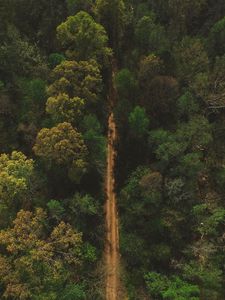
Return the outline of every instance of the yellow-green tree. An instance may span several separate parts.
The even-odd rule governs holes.
[[[84,143],[82,136],[70,123],[65,122],[63,123],[59,123],[57,126],[50,129],[44,128],[40,131],[36,139],[36,142],[33,148],[36,155],[44,159],[50,166],[55,165],[67,167],[70,172],[78,179],[86,170],[87,162],[86,164],[87,149]]]
[[[52,96],[58,95],[60,93],[66,93],[70,97],[76,96],[91,102],[97,101],[98,95],[101,90],[102,86],[102,78],[100,73],[99,66],[94,59],[86,61],[64,61],[53,70],[52,75],[53,82],[48,88],[48,94]]]
[[[68,224],[61,222],[50,231],[47,228],[47,215],[41,208],[37,208],[35,213],[28,211],[21,210],[13,222],[13,226],[8,229],[0,231],[0,243],[1,247],[0,256],[0,273],[1,291],[3,299],[58,299],[62,297],[63,290],[69,283],[75,286],[74,282],[78,283],[78,273],[82,264],[82,234],[77,232]]]
[[[5,200],[7,201],[17,196],[21,195],[29,189],[30,179],[34,168],[34,164],[33,160],[29,159],[21,152],[13,151],[11,155],[5,154],[0,155],[0,196],[1,200]]]
[[[5,154],[0,155],[0,217],[1,221],[0,224],[4,225],[6,220],[9,221],[9,216],[14,214],[17,208],[22,206],[28,204],[30,198],[29,193],[31,189],[32,181],[32,177],[34,174],[34,164],[33,160],[29,159],[21,152],[13,151],[11,155]]]
[[[57,27],[57,36],[62,45],[66,50],[66,54],[68,58],[78,60],[87,60],[92,58],[98,61],[104,61],[111,53],[110,49],[107,47],[108,39],[106,32],[103,26],[95,22],[92,16],[82,10],[74,16],[71,16],[63,23]]]
[[[74,97],[70,98],[67,94],[63,93],[61,93],[54,97],[49,97],[46,104],[46,109],[47,113],[51,114],[54,120],[61,122],[62,121],[74,122],[79,120],[81,115],[84,108],[84,100],[78,97]]]
[[[53,83],[49,86],[47,91],[49,96],[46,106],[46,111],[51,114],[56,121],[66,121],[73,122],[77,121],[82,114],[85,106],[87,108],[88,104],[95,103],[98,99],[98,97],[102,87],[102,78],[100,72],[99,67],[95,60],[90,60],[88,61],[82,61],[78,62],[74,61],[64,61],[60,64],[53,70],[52,75]]]

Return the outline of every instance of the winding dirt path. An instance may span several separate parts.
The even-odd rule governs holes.
[[[114,83],[115,68],[112,62],[112,76],[110,85],[109,98],[109,103],[111,110],[108,120],[108,134],[107,157],[106,187],[106,203],[105,207],[106,221],[106,237],[105,252],[106,274],[106,300],[119,300],[119,285],[120,287],[119,278],[119,241],[118,218],[115,189],[115,175],[114,177],[116,153],[115,145],[117,138],[117,131],[114,117],[113,112],[113,107],[116,101],[117,94],[116,93],[116,89]]]

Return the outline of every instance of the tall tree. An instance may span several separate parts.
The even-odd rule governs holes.
[[[33,148],[36,155],[44,159],[50,166],[55,164],[57,165],[66,167],[74,176],[75,179],[79,181],[80,177],[85,173],[86,169],[86,163],[87,149],[84,143],[82,135],[69,123],[63,122],[65,123],[59,123],[57,126],[50,129],[46,128],[42,129],[39,133],[37,137],[36,142]]]
[[[81,11],[74,16],[70,16],[66,21],[57,27],[57,35],[62,45],[66,50],[66,54],[68,58],[78,60],[82,60],[95,59],[101,62],[106,60],[111,53],[110,49],[107,47],[108,39],[106,32],[103,26],[95,22],[93,18],[87,13],[83,11]]]
[[[103,24],[106,30],[109,35],[110,40],[110,44],[114,51],[116,52],[118,51],[117,47],[120,40],[123,35],[125,26],[127,21],[128,21],[128,9],[125,5],[125,2],[122,0],[97,0],[95,6],[95,12],[101,24]]]

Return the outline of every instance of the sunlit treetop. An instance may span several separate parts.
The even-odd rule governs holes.
[[[3,200],[8,201],[13,198],[17,196],[21,195],[28,190],[30,183],[30,179],[33,173],[34,168],[34,164],[33,160],[27,158],[24,154],[20,152],[14,151],[11,155],[5,154],[0,155],[0,198]]]
[[[100,72],[99,66],[95,60],[92,59],[87,61],[64,61],[55,68],[52,73],[52,78],[53,82],[48,88],[48,96],[55,96],[60,93],[64,93],[71,97],[79,97],[87,101],[92,102],[96,101],[99,93],[102,88],[102,78]]]
[[[87,148],[83,140],[82,135],[69,123],[65,122],[63,123],[59,123],[57,126],[50,129],[44,128],[40,131],[36,139],[36,142],[33,148],[35,154],[43,159],[50,166],[55,165],[67,167],[71,172],[75,172],[79,178],[86,170],[87,163],[86,162],[87,152]]]
[[[57,36],[63,47],[65,48],[67,57],[71,59],[80,60],[87,60],[92,58],[101,62],[108,58],[107,57],[111,55],[111,50],[107,46],[108,42],[108,38],[105,30],[103,26],[95,22],[95,20],[87,12],[81,11],[74,16],[70,16],[66,21],[57,27]]]
[[[84,258],[82,254],[82,234],[78,232],[65,222],[61,222],[53,228],[50,232],[47,230],[48,220],[46,212],[42,208],[37,208],[35,212],[26,211],[22,210],[18,212],[17,216],[10,228],[0,231],[0,241],[1,249],[5,249],[0,254],[0,267],[1,285],[4,298],[8,299],[12,298],[17,299],[57,299],[57,293],[60,293],[65,287],[65,285],[72,281],[72,274],[70,268],[79,272],[81,266]]]

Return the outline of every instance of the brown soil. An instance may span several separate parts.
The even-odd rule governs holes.
[[[116,200],[115,187],[115,175],[114,177],[115,166],[116,152],[115,145],[117,138],[117,133],[115,121],[114,116],[112,111],[111,112],[108,119],[108,135],[107,158],[106,187],[106,203],[105,207],[106,219],[106,237],[105,252],[106,274],[106,300],[119,300],[119,288],[120,284],[119,275],[119,242],[118,221],[118,217]],[[109,103],[112,110],[114,105],[117,97],[116,93],[116,89],[114,85],[115,64],[113,61],[112,66],[112,75],[110,87],[109,98]]]
[[[119,264],[119,245],[118,222],[116,202],[116,197],[114,189],[115,183],[114,173],[115,159],[116,154],[114,146],[116,138],[116,128],[114,119],[113,114],[110,114],[108,122],[108,145],[107,168],[107,177],[106,186],[107,190],[106,211],[106,244],[105,248],[106,262],[106,300],[116,300],[119,288],[119,278],[118,270]]]

